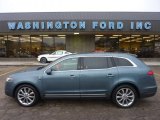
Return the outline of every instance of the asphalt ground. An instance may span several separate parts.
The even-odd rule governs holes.
[[[0,66],[0,120],[160,120],[160,66],[155,66],[150,68],[155,72],[155,77],[157,82],[158,90],[156,95],[152,97],[139,100],[138,101],[132,108],[126,109],[119,108],[114,105],[110,100],[91,99],[87,100],[81,99],[65,99],[47,100],[41,101],[36,105],[37,106],[25,108],[27,107],[22,107],[18,104],[16,102],[13,98],[9,97],[4,94],[4,88],[5,80],[8,76],[8,75],[17,71],[18,71],[29,68],[30,67],[18,66]]]

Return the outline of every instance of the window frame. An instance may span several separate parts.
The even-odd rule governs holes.
[[[45,75],[47,73],[45,72],[49,69],[51,69],[51,71],[58,72],[72,71],[76,71],[80,70],[80,65],[81,61],[80,63],[80,57],[72,57],[64,59],[59,58],[61,59],[59,62],[59,60],[48,66],[44,71]],[[74,58],[78,59],[77,68],[77,70],[68,70],[58,71],[54,71],[52,68],[52,67],[61,62],[65,60],[72,59]]]

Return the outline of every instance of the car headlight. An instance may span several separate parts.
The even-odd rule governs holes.
[[[9,77],[5,80],[8,82],[14,79]]]

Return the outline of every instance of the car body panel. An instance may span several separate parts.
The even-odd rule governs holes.
[[[106,97],[107,94],[108,96],[111,87],[114,82],[114,81],[118,80],[118,73],[116,68],[111,68],[113,69],[107,68],[109,69],[101,69],[85,70],[81,70],[80,73],[80,84],[81,96],[87,97],[88,96],[95,97],[99,96]]]
[[[149,97],[155,95],[157,88],[156,82],[154,76],[147,75],[148,71],[151,69],[138,59],[133,56],[128,54],[112,53],[91,53],[89,54],[73,54],[65,56],[56,60],[47,66],[41,69],[34,69],[14,74],[9,76],[9,77],[14,79],[10,81],[6,81],[5,90],[6,95],[14,97],[13,96],[14,90],[16,89],[17,85],[22,84],[27,84],[25,83],[32,85],[37,89],[40,94],[41,98],[60,97],[110,97],[112,93],[112,92],[118,85],[123,84],[130,84],[134,85],[137,89],[139,93],[141,98],[145,97]],[[47,75],[46,71],[56,64],[64,60],[71,58],[94,57],[114,57],[125,58],[133,62],[133,66],[117,66],[109,68],[97,69],[99,70],[93,69],[87,70],[81,68],[77,70],[59,71],[52,71],[51,75]],[[81,67],[81,63],[77,63],[80,64]]]
[[[79,94],[79,71],[77,70],[71,70],[69,71],[52,71],[51,75],[44,74],[43,77],[42,81],[43,85],[43,89],[44,91],[45,97],[55,97],[59,96],[59,97],[66,94],[66,95],[71,96],[75,96],[75,95]]]

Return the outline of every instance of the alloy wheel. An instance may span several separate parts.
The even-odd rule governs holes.
[[[21,85],[16,89],[15,96],[18,103],[23,106],[28,107],[33,106],[36,102],[37,104],[37,100],[38,101],[40,97],[39,98],[39,93],[37,91],[33,86],[29,85],[24,84],[26,85]]]
[[[125,108],[131,107],[136,101],[137,99],[137,91],[132,86],[128,85],[122,85],[120,86],[115,89],[114,90],[112,94],[112,99],[115,104],[120,107]]]
[[[131,105],[134,101],[135,99],[135,95],[133,91],[129,88],[122,88],[118,90],[116,95],[116,99],[117,103],[121,105],[122,106],[127,107]]]

